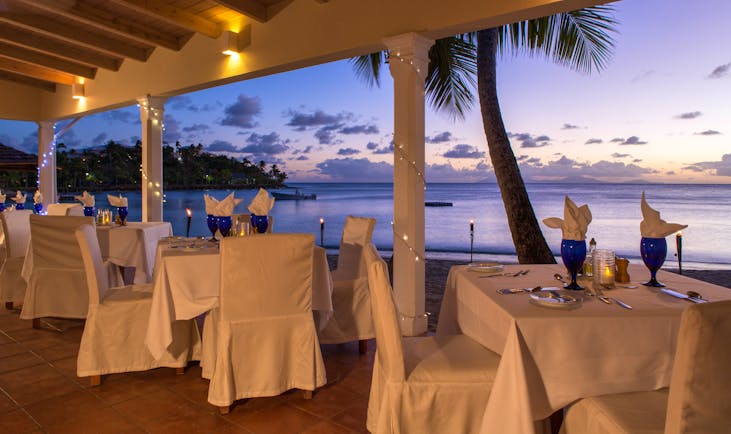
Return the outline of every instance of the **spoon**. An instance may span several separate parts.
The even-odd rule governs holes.
[[[695,291],[690,290],[686,292],[686,293],[688,297],[693,299],[705,301],[709,301],[705,299],[704,299],[702,295],[699,293]]]
[[[555,273],[553,276],[555,279],[560,281],[564,283],[566,283],[564,279],[559,273]]]

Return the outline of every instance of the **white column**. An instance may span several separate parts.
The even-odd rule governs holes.
[[[55,121],[37,121],[38,127],[38,188],[43,196],[44,208],[47,208],[48,204],[57,202],[57,177],[55,139]]]
[[[142,163],[141,167],[142,187],[142,221],[163,221],[163,192],[162,153],[162,141],[164,110],[164,104],[167,98],[161,97],[155,97],[147,95],[138,99],[142,129],[141,133],[142,141]]]
[[[384,43],[390,51],[390,69],[394,84],[394,258],[393,288],[400,315],[402,334],[412,336],[427,332],[427,319],[425,313],[425,291],[424,238],[425,234],[424,213],[424,168],[425,100],[424,95],[428,61],[428,51],[435,41],[414,33],[410,33],[384,39]]]

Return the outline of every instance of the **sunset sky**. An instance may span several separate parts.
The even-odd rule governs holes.
[[[515,57],[499,59],[499,92],[504,120],[526,181],[585,176],[610,181],[646,180],[656,182],[731,183],[731,52],[726,45],[731,2],[724,0],[626,0],[614,3],[618,29],[616,51],[607,69],[587,77],[542,58]],[[166,105],[164,141],[202,144],[210,151],[279,164],[293,181],[391,181],[392,173],[393,92],[391,78],[386,73],[379,88],[370,88],[356,78],[348,61],[342,61],[206,90],[171,98]],[[474,106],[464,121],[426,109],[426,174],[428,182],[474,181],[493,178],[478,106]],[[134,106],[85,117],[57,141],[78,148],[102,145],[109,140],[130,144],[140,135],[138,108]],[[0,121],[0,143],[36,153],[35,123]]]

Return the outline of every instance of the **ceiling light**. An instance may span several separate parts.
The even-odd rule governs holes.
[[[222,43],[222,53],[226,55],[232,55],[240,53],[243,49],[244,45],[242,42],[242,35],[232,31],[228,30],[223,32],[221,37]]]

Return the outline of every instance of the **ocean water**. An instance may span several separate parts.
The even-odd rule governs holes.
[[[731,269],[731,185],[593,184],[537,183],[526,185],[537,217],[563,217],[563,195],[569,195],[578,205],[588,203],[594,218],[588,229],[587,239],[596,238],[598,248],[614,249],[618,254],[639,263],[640,223],[640,194],[645,191],[649,205],[661,212],[661,216],[665,221],[690,225],[683,232],[683,261],[686,268],[706,268]],[[426,244],[428,256],[468,260],[469,254],[469,220],[475,220],[474,250],[476,259],[493,258],[508,261],[517,260],[498,187],[494,184],[429,184],[426,193],[426,201],[452,201],[453,207],[426,207]],[[289,185],[300,188],[301,193],[317,193],[317,200],[276,202],[273,211],[276,232],[308,232],[320,239],[319,218],[325,218],[324,244],[330,248],[337,249],[345,218],[348,214],[373,217],[378,219],[373,239],[379,249],[391,250],[393,241],[391,222],[393,213],[392,184],[386,183],[303,183]],[[172,223],[175,234],[185,235],[185,207],[193,211],[191,235],[208,235],[202,194],[206,192],[220,199],[231,192],[223,190],[169,191],[165,193],[164,218]],[[554,254],[559,255],[561,231],[548,228],[541,223],[541,228]],[[140,220],[140,192],[124,193],[129,198],[130,220]],[[246,206],[255,194],[256,190],[239,190],[235,196],[245,199],[234,211],[245,214]],[[665,267],[674,265],[676,249],[675,235],[668,238],[668,257]],[[106,194],[96,193],[97,207],[106,207]]]

